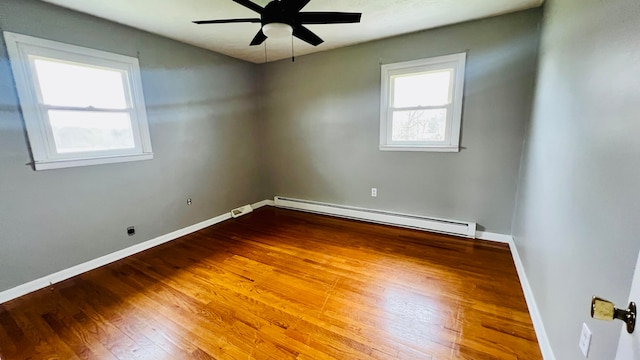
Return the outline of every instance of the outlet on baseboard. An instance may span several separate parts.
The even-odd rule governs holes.
[[[371,188],[371,196],[373,197],[377,197],[377,188]]]

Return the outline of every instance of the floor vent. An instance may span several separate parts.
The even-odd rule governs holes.
[[[287,208],[341,217],[399,226],[472,238],[476,237],[476,223],[427,217],[354,207],[282,197],[277,196],[274,200],[277,207]]]
[[[253,211],[251,205],[247,205],[231,210],[231,216],[234,218],[247,214]]]

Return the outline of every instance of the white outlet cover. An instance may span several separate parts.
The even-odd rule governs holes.
[[[585,323],[583,323],[582,330],[579,343],[579,346],[586,359],[588,356],[590,345],[592,334],[591,332]]]

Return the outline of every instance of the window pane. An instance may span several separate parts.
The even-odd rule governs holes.
[[[126,109],[127,105],[122,73],[120,71],[103,69],[76,64],[44,59],[34,59],[38,80],[44,104],[56,106],[90,107],[109,109]]]
[[[396,111],[393,113],[392,134],[392,141],[427,142],[445,141],[446,127],[447,109],[431,109],[429,110],[401,111]]]
[[[67,153],[110,150],[130,149],[135,147],[130,117],[128,113],[114,113],[79,111],[71,111],[49,110],[48,114],[56,146],[58,153]]]
[[[404,107],[429,106],[437,106],[446,105],[451,102],[451,81],[453,73],[453,69],[446,69],[437,71],[392,77],[394,83],[393,106],[397,108]]]

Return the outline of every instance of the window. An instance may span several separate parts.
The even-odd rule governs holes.
[[[4,32],[36,170],[153,159],[142,89],[139,66],[136,58],[129,57],[12,33]]]
[[[381,69],[381,111],[380,134],[380,150],[403,151],[430,151],[459,152],[459,145],[466,53],[452,55],[407,62],[383,65]]]

